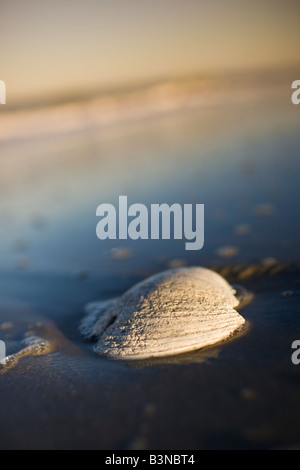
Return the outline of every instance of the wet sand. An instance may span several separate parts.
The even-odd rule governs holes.
[[[300,442],[299,367],[291,362],[291,343],[299,337],[299,296],[300,292],[299,221],[297,214],[300,136],[298,109],[292,105],[284,83],[281,89],[237,102],[195,108],[103,129],[97,127],[53,139],[39,138],[27,140],[10,139],[1,144],[1,175],[0,324],[11,322],[0,331],[0,339],[6,341],[8,355],[20,351],[25,333],[31,332],[49,341],[53,348],[48,355],[22,357],[14,367],[0,373],[0,449],[265,449],[298,447]],[[240,284],[253,293],[253,300],[241,310],[248,323],[245,333],[230,341],[193,353],[163,360],[129,363],[115,362],[96,356],[91,345],[82,339],[78,329],[85,303],[119,295],[138,281],[169,267],[182,265],[208,267],[220,272],[231,284]],[[116,203],[120,194],[126,194],[132,203],[205,203],[205,246],[200,252],[185,252],[184,241],[99,241],[96,236],[96,207],[103,202]]]

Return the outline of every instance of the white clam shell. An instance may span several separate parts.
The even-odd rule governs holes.
[[[94,350],[99,354],[114,359],[128,360],[143,359],[174,355],[199,349],[219,342],[227,338],[245,323],[244,319],[234,308],[240,303],[235,296],[233,288],[218,274],[208,269],[199,267],[189,267],[166,271],[153,276],[134,286],[118,298],[106,301],[89,304],[86,309],[88,314],[83,321],[80,328],[81,332],[86,338],[98,340]]]

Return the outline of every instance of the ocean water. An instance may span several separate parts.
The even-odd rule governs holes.
[[[26,338],[39,337],[50,346],[42,351],[38,348],[0,372],[1,448],[167,449],[238,448],[272,448],[297,446],[300,440],[299,369],[291,361],[291,343],[299,337],[299,219],[297,215],[300,137],[299,128],[299,109],[291,103],[289,92],[285,85],[270,92],[244,95],[237,100],[224,100],[107,126],[86,126],[79,132],[4,139],[1,143],[0,258],[0,339],[6,342],[7,354],[15,354],[26,348]],[[253,300],[242,311],[249,326],[244,334],[227,343],[191,354],[159,361],[120,363],[96,356],[91,345],[81,338],[78,328],[86,303],[116,296],[147,276],[169,268],[184,265],[211,267],[233,284],[240,284],[253,294]],[[99,240],[96,236],[96,207],[103,203],[117,204],[119,195],[127,195],[129,203],[143,203],[149,208],[154,203],[205,204],[205,244],[201,251],[185,251],[185,240]]]

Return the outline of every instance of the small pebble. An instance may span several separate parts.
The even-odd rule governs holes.
[[[145,450],[149,449],[149,445],[147,439],[141,436],[137,437],[136,437],[132,442],[129,447],[130,450]]]
[[[262,260],[262,264],[265,266],[273,266],[277,264],[277,260],[275,258],[271,257],[267,257]]]
[[[46,225],[46,219],[41,215],[34,215],[31,220],[31,224],[33,227],[34,228],[40,230],[38,229],[43,229]]]
[[[246,224],[240,224],[236,226],[234,230],[235,234],[239,236],[244,236],[248,235],[251,231],[251,229],[250,225]]]
[[[243,388],[241,391],[241,397],[246,400],[253,400],[257,398],[255,391],[249,388]]]
[[[268,203],[264,203],[262,204],[257,204],[259,205],[255,206],[254,211],[255,215],[260,218],[268,218],[274,215],[275,210],[273,205]]]
[[[294,295],[294,291],[290,290],[285,290],[287,291],[282,292],[282,296],[285,297],[290,297]]]
[[[218,222],[222,222],[227,219],[228,215],[227,212],[221,209],[219,209],[215,211],[214,215],[213,215],[215,220]]]
[[[16,269],[21,270],[26,270],[30,268],[31,262],[30,258],[26,257],[22,258],[20,258],[16,260],[16,265],[15,263]]]
[[[3,323],[2,323],[0,327],[2,331],[8,331],[12,329],[13,327],[13,323],[9,322],[5,322]]]
[[[168,262],[168,268],[173,269],[175,269],[186,266],[186,261],[183,259],[174,259]]]
[[[111,256],[113,260],[118,261],[124,261],[130,259],[132,256],[132,252],[130,249],[126,248],[114,248],[112,249],[111,250]]]
[[[155,414],[156,409],[154,404],[150,403],[149,403],[145,406],[144,410],[144,414],[148,416],[151,416]]]
[[[78,280],[83,280],[88,279],[90,275],[89,270],[85,269],[82,269],[75,272],[75,278]]]
[[[14,250],[18,252],[24,252],[28,250],[29,246],[29,244],[27,240],[25,239],[20,238],[20,239],[14,241],[13,246]]]

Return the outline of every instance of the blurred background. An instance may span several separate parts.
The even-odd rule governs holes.
[[[96,269],[112,247],[95,239],[95,207],[104,202],[116,203],[119,194],[127,194],[132,202],[180,202],[206,203],[206,244],[201,256],[211,255],[221,245],[236,244],[235,233],[243,233],[241,250],[244,256],[273,256],[272,250],[266,251],[271,233],[276,253],[289,244],[294,211],[285,200],[283,216],[290,218],[283,222],[277,206],[277,220],[256,229],[251,235],[253,213],[269,217],[275,215],[275,205],[280,206],[288,188],[292,205],[295,156],[298,143],[298,108],[291,105],[291,84],[299,71],[299,55],[297,49],[300,37],[298,18],[300,8],[298,0],[227,1],[164,0],[155,5],[140,0],[116,1],[72,0],[46,2],[1,1],[0,32],[1,50],[0,54],[1,76],[7,87],[7,103],[0,108],[0,165],[2,250],[0,259],[2,268],[10,269],[16,266],[56,270],[69,265],[69,270],[91,263],[90,268]],[[170,256],[184,256],[183,243],[147,243],[147,253],[156,250],[157,257],[174,248]],[[143,242],[135,242],[134,248],[146,254]],[[42,234],[32,229],[37,226],[48,227]],[[15,253],[23,248],[28,248],[28,255]]]
[[[300,34],[298,24],[299,4],[298,0],[253,0],[230,0],[225,3],[218,0],[207,1],[201,0],[164,0],[155,6],[146,1],[132,0],[125,1],[91,0],[84,2],[77,0],[70,0],[47,2],[13,0],[9,2],[1,1],[1,73],[9,88],[9,103],[16,105],[24,103],[41,103],[60,98],[65,99],[73,95],[79,98],[100,90],[111,90],[115,88],[137,87],[162,80],[173,80],[195,74],[206,74],[254,70],[289,66],[298,62],[297,46]]]

